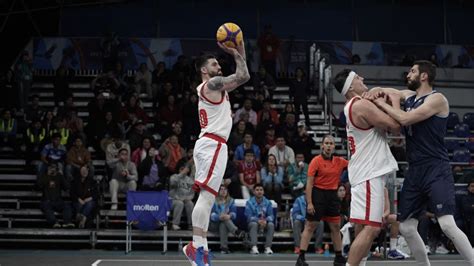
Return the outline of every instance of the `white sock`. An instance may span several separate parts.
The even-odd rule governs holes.
[[[204,243],[204,238],[202,236],[194,235],[193,235],[193,247],[197,248],[202,247],[204,246],[205,242]]]
[[[397,242],[397,238],[390,238],[390,250],[395,250],[396,248]]]
[[[445,216],[438,217],[438,221],[443,232],[448,238],[452,240],[456,248],[459,253],[465,260],[469,262],[471,266],[474,266],[474,256],[472,248],[470,243],[466,235],[459,229],[455,223],[453,215],[443,215]]]

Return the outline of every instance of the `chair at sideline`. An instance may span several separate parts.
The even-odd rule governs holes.
[[[464,123],[459,123],[461,124],[457,124],[454,128],[454,134],[458,137],[462,138],[466,138],[470,136],[470,130],[468,125]]]
[[[127,210],[126,233],[126,254],[132,251],[132,226],[134,226],[141,230],[149,231],[150,230],[154,230],[163,226],[163,253],[167,253],[167,222],[171,207],[171,203],[169,199],[167,191],[127,191]]]
[[[463,147],[458,149],[453,152],[453,156],[452,161],[456,162],[465,163],[469,163],[471,160],[471,156],[470,152],[467,148]]]
[[[469,113],[464,114],[463,119],[463,123],[467,124],[471,130],[474,130],[474,113],[471,112]]]

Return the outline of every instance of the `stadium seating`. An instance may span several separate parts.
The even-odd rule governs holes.
[[[467,124],[471,130],[474,130],[474,113],[470,112],[471,113],[466,113],[463,117],[463,123]]]
[[[463,147],[465,148],[460,148],[454,151],[453,153],[453,157],[452,161],[454,162],[461,163],[470,163],[471,159],[470,151],[467,148]]]
[[[461,124],[457,124],[454,128],[454,133],[456,137],[465,138],[469,137],[470,136],[470,132],[469,127],[468,125],[464,123],[459,123]]]
[[[450,112],[449,115],[447,125],[447,129],[454,129],[455,126],[460,122],[458,114],[453,112]]]

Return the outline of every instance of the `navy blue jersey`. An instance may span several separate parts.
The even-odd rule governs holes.
[[[435,159],[443,161],[449,161],[447,150],[445,146],[444,139],[447,128],[447,117],[444,118],[435,115],[423,121],[404,127],[404,130],[406,138],[406,151],[409,164],[415,164],[425,162],[429,160]],[[417,108],[423,104],[425,99],[430,95],[438,92],[434,91],[433,92],[417,99],[415,95],[406,99],[404,107],[407,112]]]

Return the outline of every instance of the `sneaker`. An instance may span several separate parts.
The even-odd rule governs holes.
[[[245,231],[243,231],[239,229],[237,229],[234,233],[237,238],[240,239],[244,239],[245,235]]]
[[[192,244],[192,242],[191,242],[183,247],[183,252],[188,259],[192,266],[205,266],[204,261],[204,251],[203,247],[199,247],[197,250]]]
[[[436,254],[439,254],[444,255],[449,253],[449,250],[446,249],[442,243],[441,245],[439,245],[436,249]]]
[[[111,210],[117,210],[118,206],[117,204],[112,204],[111,206]]]
[[[63,224],[62,227],[65,228],[75,228],[75,224],[74,224],[70,222],[71,223]]]
[[[204,251],[204,255],[203,260],[205,266],[212,266],[211,261],[214,257],[210,250],[206,251]]]
[[[296,262],[295,266],[309,266],[309,264],[304,260],[300,257],[299,256]]]
[[[229,248],[225,247],[221,247],[221,254],[230,254],[230,252]]]
[[[257,246],[253,246],[250,251],[250,254],[259,254],[259,250],[258,250]]]
[[[83,215],[81,215],[82,217],[80,221],[79,222],[78,227],[82,229],[85,228],[86,220],[87,222],[87,217]]]
[[[299,254],[300,252],[300,247],[295,247],[294,250],[294,254]]]
[[[401,260],[405,259],[405,256],[399,252],[395,249],[391,250],[389,250],[387,256],[388,259],[395,260]]]
[[[172,230],[177,231],[175,230],[179,230],[182,228],[178,225],[173,224],[172,226]]]
[[[333,263],[334,266],[345,266],[347,261],[346,262],[346,258],[342,256],[335,256]]]
[[[273,252],[271,248],[270,247],[266,247],[264,253],[268,255],[274,254],[273,253]]]
[[[53,226],[53,228],[61,228],[61,225],[59,223],[55,223]]]
[[[429,246],[427,245],[425,245],[425,252],[427,255],[431,255],[431,250]]]
[[[318,254],[323,254],[324,253],[324,249],[320,247],[319,247],[315,249],[315,253]]]

